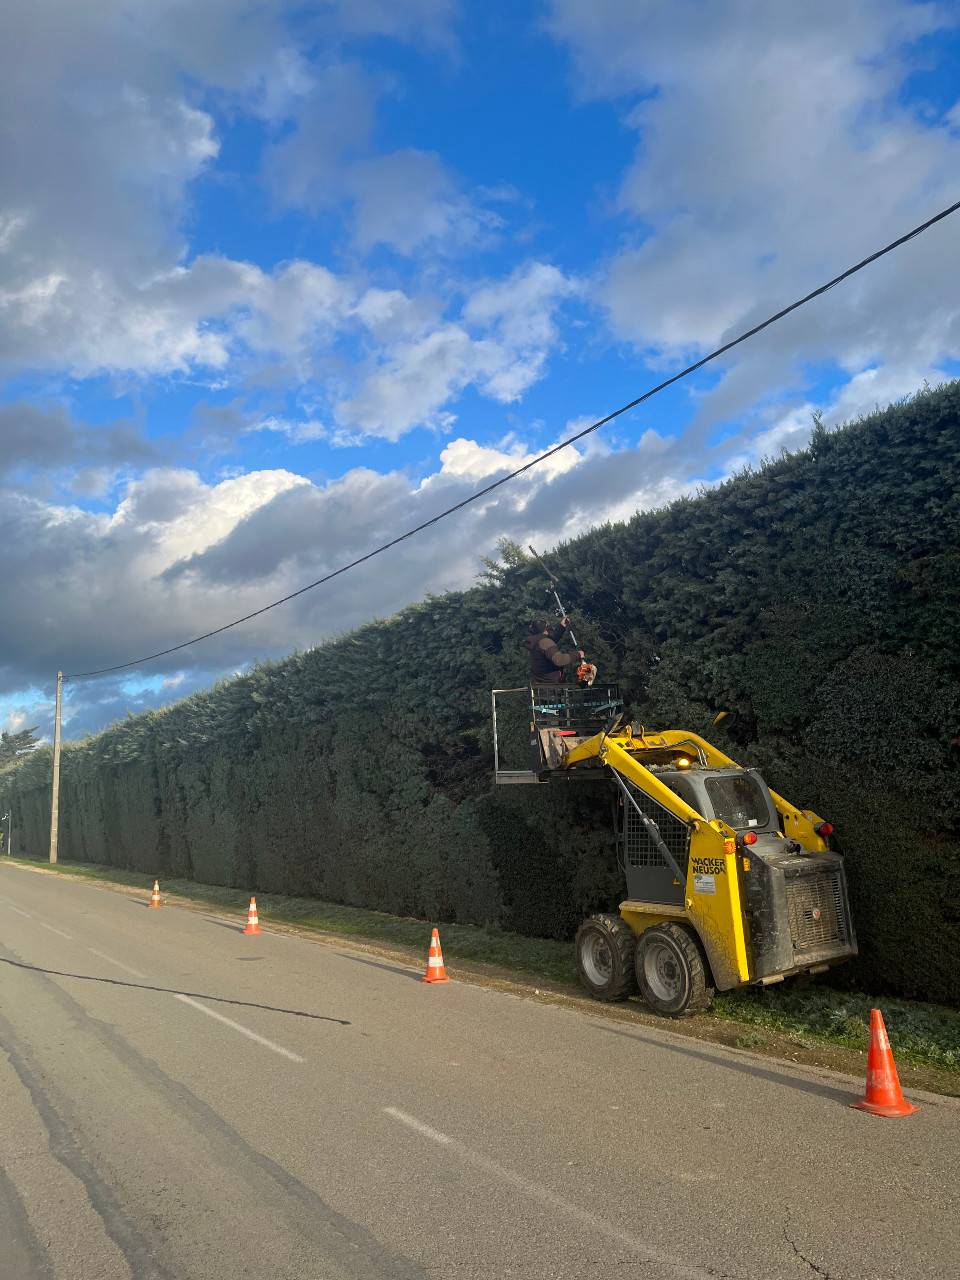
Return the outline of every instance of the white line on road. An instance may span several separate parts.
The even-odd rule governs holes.
[[[589,1229],[617,1243],[628,1247],[649,1262],[654,1262],[670,1270],[672,1274],[685,1280],[706,1280],[717,1273],[686,1264],[675,1258],[661,1252],[632,1234],[568,1201],[541,1184],[530,1181],[466,1146],[455,1138],[434,1129],[407,1113],[395,1107],[384,1107],[385,1113],[422,1136],[457,1153],[460,1158],[485,1172],[511,1185],[545,1206],[571,1216]]]
[[[219,1013],[201,1004],[190,997],[180,993],[175,993],[175,998],[202,1012],[237,1031],[252,1040],[295,1062],[302,1063],[306,1060],[301,1056],[260,1035]]]
[[[146,975],[140,971],[135,969],[92,947],[87,947],[88,951],[103,960],[130,974],[135,977],[146,980]]]
[[[194,1008],[238,1032],[252,1040],[293,1061],[302,1063],[306,1060],[301,1056],[266,1038],[202,1004],[185,994],[173,992],[174,998]],[[147,979],[145,974],[93,948],[87,948],[91,953],[140,979]]]
[[[69,940],[73,940],[72,935],[69,934],[53,926],[42,921],[38,920],[37,922],[39,926],[64,938]]]
[[[172,993],[176,999],[192,1007],[289,1060],[300,1063],[306,1062],[303,1057],[242,1025],[220,1013],[205,1006],[185,994],[179,993]],[[90,953],[141,980],[146,980],[147,975],[136,969],[92,947],[86,947]],[[50,925],[38,920],[40,926],[73,941],[70,935]],[[12,910],[28,918],[32,918],[30,914],[6,901]]]
[[[434,1129],[399,1109],[391,1107],[384,1108],[385,1113],[400,1121],[429,1139],[441,1145],[458,1145],[453,1138]]]

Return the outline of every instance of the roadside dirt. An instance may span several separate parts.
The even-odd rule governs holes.
[[[451,963],[446,955],[445,966],[450,977],[527,998],[576,1009],[595,1018],[648,1027],[686,1039],[717,1044],[748,1057],[761,1057],[835,1073],[851,1078],[851,1101],[861,1094],[866,1066],[866,1052],[835,1045],[807,1041],[750,1023],[704,1015],[669,1020],[649,1012],[638,998],[615,1004],[603,1004],[584,996],[578,987],[518,973],[510,969],[476,961]],[[360,935],[344,935],[272,920],[260,922],[265,931],[293,935],[323,945],[419,967],[425,965],[425,954],[400,944],[367,941]],[[903,1087],[960,1098],[960,1075],[901,1060],[897,1067]],[[165,892],[163,902],[225,922],[234,922],[241,930],[246,917],[244,911],[231,911],[221,905]],[[81,882],[143,900],[144,888],[85,876]],[[43,875],[59,875],[58,871],[42,866],[26,866],[27,870]]]

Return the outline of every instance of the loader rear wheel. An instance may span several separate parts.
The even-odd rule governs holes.
[[[709,982],[709,973],[699,942],[690,927],[668,921],[646,929],[637,940],[635,959],[637,984],[646,1003],[656,1012],[662,1015],[676,1017],[701,1011],[709,1007],[714,994]]]
[[[634,966],[635,935],[620,915],[599,914],[591,917],[580,926],[575,941],[578,971],[581,983],[593,998],[609,1002],[627,999],[636,989]]]

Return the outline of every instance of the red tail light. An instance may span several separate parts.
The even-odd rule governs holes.
[[[834,832],[834,826],[829,822],[822,822],[814,828],[816,834],[824,838],[831,836]]]
[[[756,831],[748,831],[743,834],[742,841],[744,845],[752,845],[756,843],[758,838]]]

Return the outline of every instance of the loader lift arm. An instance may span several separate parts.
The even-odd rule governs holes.
[[[716,767],[741,767],[737,762],[696,733],[684,730],[667,730],[649,735],[642,730],[638,736],[630,736],[628,750],[673,750],[693,746],[702,763]],[[784,835],[797,841],[811,852],[826,852],[829,846],[816,830],[824,820],[813,811],[799,809],[770,788],[770,795],[783,822]],[[700,816],[644,768],[645,778],[641,785],[652,792],[661,803],[686,822]],[[575,746],[565,757],[564,767],[571,767],[581,761],[593,758],[603,758],[605,743],[602,733]],[[625,738],[614,741],[627,743]]]

